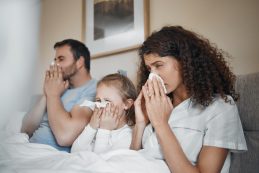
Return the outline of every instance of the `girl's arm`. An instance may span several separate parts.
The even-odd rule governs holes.
[[[102,129],[98,129],[96,136],[96,138],[93,150],[96,153],[101,153],[107,151],[111,148],[112,144],[111,146],[111,130]]]
[[[112,147],[112,130],[114,130],[118,128],[119,122],[118,107],[117,107],[111,103],[109,103],[103,110],[101,115],[100,118],[100,127],[97,132],[96,137],[94,149],[95,154],[96,153],[100,153],[104,152],[108,150]]]
[[[86,150],[91,151],[93,150],[93,141],[97,131],[98,130],[93,128],[88,124],[83,131],[74,142],[71,149],[71,153],[76,152],[82,151]]]
[[[100,117],[102,113],[102,109],[99,109],[95,108],[93,114],[89,123],[85,128],[81,134],[79,136],[74,142],[71,149],[71,152],[81,151],[83,150],[87,150],[92,151],[93,149],[94,142],[93,141],[99,127],[100,123]]]

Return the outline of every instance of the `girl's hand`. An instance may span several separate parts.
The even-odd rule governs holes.
[[[136,124],[144,124],[146,126],[149,122],[149,121],[146,110],[144,97],[143,96],[143,91],[141,90],[136,100],[134,101],[135,113]]]
[[[155,77],[153,80],[148,80],[144,86],[142,88],[143,94],[145,99],[147,114],[149,119],[151,123],[154,128],[158,127],[161,125],[166,124],[164,123],[168,124],[168,120],[173,108],[170,98],[165,95],[162,85]]]
[[[117,114],[119,114],[119,110],[117,106],[115,106],[111,103],[109,103],[104,109],[101,116],[100,124],[100,128],[103,129],[110,130],[114,130],[118,128],[120,118],[122,118]]]
[[[89,123],[92,128],[97,129],[100,127],[100,120],[103,109],[99,109],[95,107],[93,114]]]

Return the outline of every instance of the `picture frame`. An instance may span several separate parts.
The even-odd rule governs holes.
[[[97,58],[110,55],[119,53],[131,50],[138,48],[144,42],[145,38],[147,38],[149,30],[149,0],[85,0],[83,6],[83,31],[82,35],[85,42],[91,53],[91,58]]]

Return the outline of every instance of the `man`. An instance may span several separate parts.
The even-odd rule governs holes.
[[[82,43],[76,40],[68,39],[56,43],[54,46],[56,53],[54,60],[55,64],[50,66],[50,69],[46,71],[44,86],[44,93],[41,98],[28,114],[24,117],[21,132],[27,133],[31,138],[28,140],[33,143],[39,143],[51,145],[59,150],[70,152],[70,148],[73,142],[82,131],[91,118],[92,110],[87,107],[81,107],[79,106],[85,99],[93,101],[95,98],[97,81],[91,78],[90,71],[90,54],[88,48]]]

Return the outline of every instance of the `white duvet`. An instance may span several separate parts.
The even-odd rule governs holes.
[[[116,150],[107,152],[99,155],[89,151],[74,153],[68,153],[59,151],[52,147],[47,145],[31,143],[28,142],[28,137],[26,134],[20,133],[9,135],[3,133],[1,134],[0,155],[0,173],[7,173],[11,172],[18,173],[52,173],[56,172],[69,173],[130,173],[168,173],[170,172],[167,166],[163,160],[156,159],[152,158],[133,150]]]

